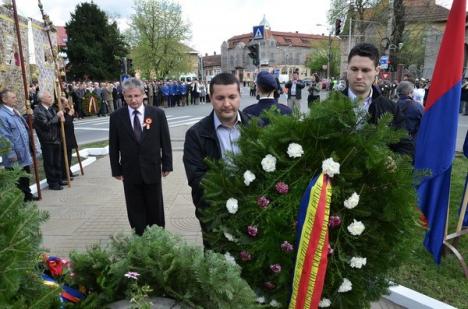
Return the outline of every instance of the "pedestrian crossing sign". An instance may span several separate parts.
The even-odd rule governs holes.
[[[262,25],[258,26],[254,26],[253,29],[253,39],[256,40],[264,39],[264,26]]]

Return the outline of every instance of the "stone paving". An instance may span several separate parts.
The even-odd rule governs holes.
[[[127,217],[123,188],[122,184],[110,176],[109,157],[105,156],[87,168],[85,168],[85,175],[76,177],[70,189],[66,187],[61,191],[43,190],[43,200],[37,203],[40,208],[49,212],[51,218],[42,226],[43,238],[43,246],[49,250],[52,255],[67,256],[72,249],[82,250],[95,243],[104,243],[113,235],[117,233],[129,233],[130,229]],[[163,180],[163,193],[165,206],[166,226],[167,230],[183,237],[191,244],[201,245],[201,236],[199,224],[194,215],[194,207],[191,200],[190,189],[187,184],[182,162],[182,151],[173,151],[174,172]]]
[[[42,225],[43,241],[43,247],[49,250],[51,254],[66,258],[71,250],[83,251],[88,247],[94,244],[106,244],[112,235],[131,232],[127,218],[123,188],[120,182],[111,177],[109,159],[106,155],[84,169],[85,175],[76,177],[72,184],[71,188],[66,187],[61,191],[42,190],[43,200],[38,202],[38,208],[49,211],[50,219]],[[181,236],[191,245],[202,246],[202,241],[199,223],[194,214],[194,208],[182,161],[182,153],[185,128],[170,131],[173,149],[173,164],[174,170],[168,177],[163,179],[163,193],[165,206],[166,230]],[[372,304],[372,309],[392,309],[403,308],[382,297],[380,301]]]

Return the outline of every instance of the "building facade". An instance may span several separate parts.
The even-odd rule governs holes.
[[[320,42],[324,41],[328,42],[328,36],[322,35],[307,34],[296,32],[286,32],[272,31],[268,22],[264,16],[259,25],[264,26],[264,38],[259,40],[253,40],[253,33],[242,34],[233,37],[222,43],[221,50],[221,71],[235,74],[242,81],[254,81],[259,68],[253,65],[252,60],[249,56],[249,51],[248,46],[257,43],[259,44],[260,70],[268,69],[270,71],[276,70],[281,74],[286,74],[291,75],[293,71],[298,70],[301,79],[310,77],[312,73],[306,65],[307,60],[313,52],[313,48]]]

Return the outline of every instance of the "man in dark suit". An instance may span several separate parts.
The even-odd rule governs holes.
[[[54,100],[49,91],[40,91],[38,95],[39,104],[37,104],[34,110],[34,127],[41,145],[43,159],[44,169],[49,187],[50,190],[63,190],[63,185],[68,184],[61,180],[62,172],[62,164],[61,149],[59,131],[60,121],[64,122],[65,120],[63,111],[56,112],[52,105]]]
[[[112,176],[123,181],[128,216],[130,225],[138,235],[142,235],[146,227],[156,224],[162,227],[165,226],[161,176],[166,177],[172,170],[172,154],[169,130],[165,114],[160,108],[143,105],[144,93],[144,83],[136,78],[130,78],[122,83],[123,95],[128,106],[123,107],[114,112],[110,118],[109,141],[109,150]]]
[[[405,129],[404,116],[397,105],[381,94],[380,90],[374,85],[374,83],[379,73],[379,53],[377,49],[374,45],[367,43],[360,43],[352,48],[348,56],[347,78],[348,82],[348,87],[341,92],[357,103],[357,107],[360,112],[367,115],[367,121],[373,124],[377,124],[378,120],[386,113],[390,114],[394,117],[391,124],[393,128]],[[402,138],[400,142],[394,145],[390,145],[393,151],[400,153],[407,154],[412,156],[414,153],[414,145],[409,138]]]

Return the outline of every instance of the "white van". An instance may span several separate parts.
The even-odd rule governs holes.
[[[179,80],[186,83],[190,83],[194,80],[196,80],[198,79],[196,74],[194,73],[188,73],[180,75]]]

